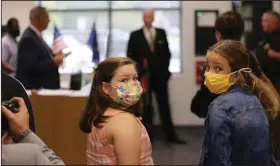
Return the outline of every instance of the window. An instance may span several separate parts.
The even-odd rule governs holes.
[[[180,8],[180,1],[144,1],[112,1],[112,8],[115,9],[129,9],[146,8]]]
[[[53,35],[53,24],[55,23],[66,39],[65,42],[69,45],[70,49],[81,50],[91,49],[86,46],[94,21],[96,23],[96,27],[98,34],[98,38],[100,54],[100,59],[103,60],[108,56],[126,56],[127,44],[131,31],[139,29],[143,26],[142,15],[142,8],[155,8],[155,18],[154,25],[157,27],[164,28],[168,36],[169,48],[172,54],[169,71],[174,72],[181,72],[181,1],[41,1],[41,5],[47,8],[49,11],[51,21],[48,28],[44,33],[44,37],[49,45],[52,45]],[[92,52],[88,51],[80,53],[77,50],[77,55],[72,55],[77,58],[72,58],[73,64],[77,62],[78,58],[85,57],[89,61],[91,61]],[[78,42],[83,49],[75,46]]]
[[[72,12],[66,11],[54,11],[50,13],[50,22],[47,30],[43,34],[44,38],[49,45],[53,44],[53,35],[54,23],[59,29],[64,37],[65,42],[71,50],[72,54],[68,57],[66,59],[64,66],[65,70],[69,71],[76,67],[83,66],[93,66],[90,65],[92,58],[92,52],[90,48],[86,44],[89,38],[92,28],[94,21],[96,24],[96,29],[98,29],[98,40],[100,55],[100,60],[104,60],[106,57],[107,44],[108,34],[108,12],[104,11],[70,11]]]
[[[47,8],[49,9],[47,10],[63,10],[88,9],[94,10],[95,9],[108,9],[109,1],[41,1],[41,5]]]

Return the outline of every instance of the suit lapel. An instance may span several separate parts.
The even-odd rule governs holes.
[[[140,28],[140,33],[141,35],[139,36],[142,36],[143,43],[145,43],[147,50],[149,50],[151,53],[151,50],[148,42],[144,33],[143,27],[141,30]]]
[[[155,29],[155,35],[153,43],[154,41],[154,49],[156,49],[156,45],[158,37],[158,32],[156,28]]]
[[[43,49],[46,54],[51,54],[52,56],[52,53],[50,49],[47,44],[42,40],[44,39],[41,39],[30,27],[29,29],[30,33],[31,33],[33,38],[36,42],[39,47],[41,47],[42,51]],[[48,57],[52,58],[51,56]]]

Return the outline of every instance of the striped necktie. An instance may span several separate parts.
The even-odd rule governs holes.
[[[152,33],[152,29],[150,29],[152,28],[148,29],[149,37],[149,43],[151,51],[152,52],[154,52],[154,38]]]

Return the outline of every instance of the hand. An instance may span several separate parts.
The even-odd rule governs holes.
[[[168,78],[169,81],[172,77],[172,73]]]
[[[54,63],[59,66],[63,61],[64,57],[64,53],[63,55],[62,51],[61,51],[55,55],[54,59]]]
[[[172,76],[172,75],[169,71],[168,80],[170,80]]]
[[[29,129],[29,115],[28,110],[23,99],[18,97],[14,97],[8,102],[17,103],[19,106],[19,112],[15,113],[14,113],[10,111],[4,106],[2,104],[2,114],[7,118],[10,130],[12,135],[16,135],[25,131]]]
[[[13,142],[12,137],[13,136],[9,134],[11,133],[6,132],[2,137],[2,144],[12,144]]]
[[[277,52],[270,48],[268,50],[268,56],[270,56],[272,58],[277,58],[276,53],[277,55]]]
[[[64,57],[66,57],[72,53],[73,52],[66,52],[68,53],[64,54]]]
[[[2,67],[8,71],[11,72],[16,72],[16,68],[6,62],[2,60],[1,63]]]

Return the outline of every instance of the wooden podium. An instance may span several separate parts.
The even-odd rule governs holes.
[[[50,148],[64,161],[66,165],[86,165],[86,151],[87,135],[80,131],[79,126],[79,121],[81,113],[85,106],[86,102],[87,96],[55,96],[47,95],[49,96],[39,95],[31,95],[30,97],[33,108],[36,128],[36,133],[48,146]]]

